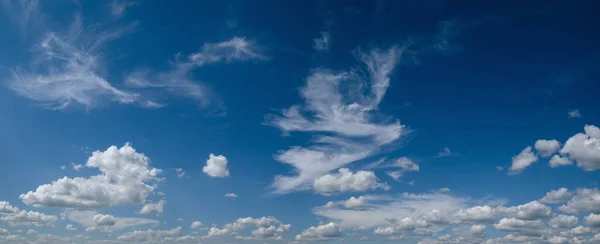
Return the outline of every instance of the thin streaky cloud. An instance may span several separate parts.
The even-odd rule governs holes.
[[[331,41],[331,37],[329,32],[321,32],[321,37],[313,39],[313,48],[317,51],[326,51],[330,49]]]

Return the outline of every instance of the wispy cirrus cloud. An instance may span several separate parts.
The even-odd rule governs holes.
[[[306,86],[301,89],[301,95],[304,100],[304,105],[296,105],[282,111],[281,115],[267,115],[265,124],[277,127],[287,133],[295,131],[317,133],[322,134],[313,139],[313,145],[307,147],[297,146],[291,148],[276,155],[277,160],[293,166],[296,176],[277,176],[273,184],[276,193],[286,193],[310,188],[315,179],[347,164],[361,160],[377,152],[381,146],[386,145],[398,140],[406,131],[399,121],[389,118],[381,120],[375,119],[380,104],[390,83],[390,76],[394,68],[398,63],[403,49],[395,46],[386,50],[374,49],[367,52],[357,50],[355,54],[358,60],[363,64],[365,76],[357,69],[349,71],[339,72],[326,69],[313,69],[306,80]]]
[[[195,81],[189,74],[191,71],[206,65],[221,62],[229,63],[234,62],[240,62],[254,60],[266,60],[269,58],[263,54],[260,46],[254,42],[242,37],[236,37],[222,42],[214,43],[207,43],[203,45],[199,52],[189,54],[183,60],[178,54],[170,70],[161,72],[153,72],[149,70],[138,71],[131,74],[126,78],[125,83],[128,87],[152,89],[161,88],[176,94],[195,100],[203,108],[211,105],[215,107],[219,110],[224,110],[224,105],[218,96],[208,85]]]

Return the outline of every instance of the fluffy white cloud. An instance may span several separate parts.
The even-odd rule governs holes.
[[[317,226],[317,227],[312,226],[308,228],[301,233],[296,235],[295,239],[299,241],[302,240],[324,240],[338,237],[342,236],[342,232],[340,228],[336,223],[330,222],[330,223]]]
[[[190,226],[191,229],[198,229],[202,228],[203,224],[199,221],[194,221]]]
[[[229,176],[228,161],[226,157],[222,155],[216,156],[212,153],[209,155],[209,159],[206,161],[206,165],[202,168],[203,172],[212,177],[225,177]]]
[[[35,191],[20,195],[20,199],[26,204],[38,207],[81,208],[103,208],[125,204],[139,204],[144,202],[150,193],[154,191],[156,187],[154,183],[160,180],[158,176],[162,170],[149,167],[149,158],[135,150],[129,143],[119,148],[112,146],[105,151],[97,151],[87,160],[86,167],[99,169],[101,174],[86,178],[69,178],[65,177],[44,185],[39,186]]]
[[[79,211],[68,210],[66,213],[66,218],[70,220],[83,226],[87,232],[101,231],[104,232],[117,231],[126,228],[135,226],[152,225],[158,225],[159,221],[151,219],[139,218],[131,218],[115,217],[111,215],[105,215],[96,213],[98,212],[88,210],[84,211]]]
[[[546,140],[540,139],[542,140],[537,140],[534,145],[535,151],[536,149],[540,156],[545,157],[549,157],[560,149],[560,142],[556,140]]]
[[[235,222],[224,225],[221,229],[214,226],[209,229],[208,233],[208,237],[216,237],[236,234],[236,231],[251,227],[258,228],[252,231],[252,236],[246,237],[242,236],[238,236],[235,238],[249,240],[253,239],[266,240],[282,240],[282,234],[290,230],[291,225],[282,223],[274,217],[270,216],[268,217],[254,218],[250,217],[242,218],[237,219]]]
[[[590,228],[588,228],[583,226],[579,226],[572,229],[571,229],[570,233],[573,235],[583,235],[587,234],[591,232]]]
[[[352,173],[348,168],[340,168],[337,174],[326,174],[314,180],[313,187],[314,190],[319,193],[325,195],[337,192],[345,192],[349,191],[356,192],[370,190],[380,188],[389,189],[388,185],[383,183],[379,183],[378,180],[373,171],[357,171],[356,173]]]
[[[547,242],[551,244],[564,244],[568,243],[568,239],[566,237],[558,236],[554,236],[550,238],[549,238]]]
[[[578,217],[574,216],[564,215],[560,215],[554,216],[548,223],[549,226],[553,228],[571,228],[575,227],[578,223],[579,221]]]
[[[16,213],[20,210],[16,207],[13,207],[9,202],[5,201],[0,201],[0,214],[12,213]]]
[[[577,189],[575,196],[565,204],[558,208],[560,210],[567,213],[587,212],[596,213],[600,213],[600,190],[596,189],[584,188],[580,188],[582,189]]]
[[[237,198],[237,195],[234,193],[228,193],[224,195],[226,196],[224,197]]]
[[[93,221],[98,225],[104,226],[107,225],[114,225],[116,222],[115,218],[111,215],[108,215],[98,214],[93,217]]]
[[[326,69],[314,69],[306,80],[306,86],[301,89],[301,95],[305,102],[302,106],[294,106],[284,110],[281,115],[266,115],[266,124],[278,127],[286,133],[295,131],[321,133],[325,135],[315,136],[312,145],[307,147],[293,147],[276,155],[277,160],[292,166],[297,174],[292,176],[276,176],[273,185],[278,193],[287,193],[293,191],[310,189],[310,185],[319,177],[348,164],[365,158],[378,152],[380,147],[398,140],[404,131],[402,125],[397,121],[387,119],[380,123],[376,119],[377,108],[390,84],[390,75],[397,63],[403,50],[395,46],[387,50],[372,50],[368,52],[357,51],[355,55],[365,66],[364,74],[368,74],[368,80],[364,80],[363,73],[356,69],[346,72],[337,72]]]
[[[560,151],[561,154],[566,155],[572,160],[576,161],[577,166],[587,171],[591,171],[600,169],[600,129],[593,125],[586,125],[584,128],[585,133],[579,133],[569,138]]]
[[[539,230],[544,226],[540,220],[522,220],[514,218],[503,218],[497,223],[493,225],[495,229],[501,230],[520,233],[525,234],[532,234],[534,235],[539,233]]]
[[[328,32],[321,32],[321,36],[322,37],[313,39],[313,48],[317,51],[325,51],[329,50],[330,46],[330,38],[331,40],[330,33]]]
[[[600,214],[595,214],[591,213],[591,214],[585,217],[586,224],[591,227],[600,227]]]
[[[493,222],[496,218],[496,214],[495,209],[491,207],[486,205],[487,206],[475,206],[470,208],[464,209],[460,209],[454,216],[459,220],[469,222]]]
[[[5,236],[10,234],[8,230],[6,229],[0,228],[0,236]]]
[[[531,146],[528,146],[520,153],[512,158],[512,164],[509,170],[509,174],[518,174],[520,173],[526,168],[537,161],[538,157],[533,153],[532,148]]]
[[[347,208],[351,209],[356,208],[361,208],[367,203],[367,199],[365,197],[361,196],[357,197],[359,198],[352,197],[344,201],[344,207]]]
[[[65,228],[69,231],[75,231],[78,229],[72,226],[74,225],[71,224],[67,224]]]
[[[572,165],[573,163],[570,159],[566,157],[562,157],[558,155],[554,155],[550,160],[549,163],[551,167],[552,168],[556,168],[556,167]]]
[[[469,230],[469,233],[473,235],[483,235],[485,230],[487,227],[484,225],[472,225]]]
[[[166,202],[165,200],[159,200],[158,202],[154,203],[147,203],[143,205],[139,212],[141,214],[150,214],[151,212],[155,212],[158,214],[162,214],[163,212],[164,206]]]
[[[536,220],[540,219],[549,218],[552,214],[552,209],[549,207],[537,201],[533,201],[522,205],[510,207],[506,208],[507,207],[497,207],[496,211],[507,216],[511,216],[516,218],[520,220]]]
[[[552,190],[545,195],[540,201],[546,203],[559,203],[564,202],[570,199],[573,195],[573,193],[569,192],[567,188],[562,187],[556,190]]]
[[[37,225],[35,226],[44,225],[49,225],[55,222],[59,218],[54,215],[49,215],[42,213],[33,211],[29,211],[21,210],[21,211],[9,214],[4,214],[0,215],[0,221],[8,222],[7,223],[12,226],[27,225]]]

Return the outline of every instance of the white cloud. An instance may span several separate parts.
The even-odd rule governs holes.
[[[228,162],[227,158],[226,157],[222,155],[216,156],[212,153],[209,155],[209,159],[206,161],[206,165],[202,168],[203,172],[212,177],[225,177],[229,176],[229,170],[227,166]]]
[[[225,197],[233,198],[237,198],[238,196],[234,193],[228,193],[224,195],[226,196]]]
[[[322,208],[331,208],[335,206],[335,203],[333,201],[329,201],[324,205],[323,204]]]
[[[542,140],[537,140],[534,145],[535,151],[536,149],[540,156],[545,157],[549,157],[560,149],[560,144],[561,143],[556,140],[544,140],[540,139]]]
[[[224,107],[220,99],[207,85],[194,81],[190,76],[192,71],[203,66],[215,63],[222,62],[230,63],[236,61],[264,60],[269,59],[261,53],[261,47],[254,42],[242,37],[235,37],[225,41],[216,43],[205,43],[199,52],[193,53],[182,59],[177,55],[172,67],[169,71],[156,73],[148,70],[143,70],[131,73],[125,80],[125,84],[130,87],[152,89],[166,89],[166,91],[181,95],[187,97],[196,101],[200,107],[215,106],[219,113],[223,113]]]
[[[479,236],[484,234],[484,232],[487,227],[484,225],[472,225],[469,230],[469,232],[470,234]]]
[[[185,176],[186,172],[181,168],[176,168],[177,177],[179,178],[183,178]]]
[[[600,129],[593,125],[587,125],[584,127],[585,133],[579,133],[569,138],[560,151],[560,153],[569,157],[569,159],[576,161],[577,166],[587,171],[592,171],[600,169]]]
[[[587,225],[591,227],[600,227],[600,214],[594,214],[592,213],[587,216],[583,218],[585,219]]]
[[[558,208],[560,211],[568,213],[588,212],[593,213],[600,213],[600,190],[596,189],[584,188],[580,188],[582,189],[577,189],[575,196],[571,199],[565,204]]]
[[[130,232],[125,233],[116,238],[120,241],[140,243],[155,243],[160,242],[162,238],[169,236],[178,236],[181,232],[181,227],[171,229],[167,230],[155,230],[151,229],[145,230],[137,230]]]
[[[75,171],[78,171],[84,167],[82,166],[84,165],[80,164],[71,163],[72,167]]]
[[[579,226],[572,229],[570,230],[571,234],[576,235],[584,235],[589,233],[592,231],[588,228],[583,226]]]
[[[71,25],[68,35],[64,36],[54,32],[47,32],[41,40],[32,49],[35,55],[29,69],[21,68],[14,68],[7,84],[13,91],[22,96],[40,103],[44,106],[53,109],[63,109],[73,106],[78,106],[90,109],[111,102],[123,104],[132,104],[136,103],[142,105],[146,102],[136,93],[119,89],[115,87],[100,74],[106,70],[97,49],[105,42],[119,38],[132,29],[136,25],[132,25],[113,31],[105,31],[98,34],[89,32],[93,28],[83,28],[80,14],[76,16],[75,20]]]
[[[551,167],[552,168],[556,168],[556,167],[572,165],[573,163],[571,160],[565,157],[562,157],[558,155],[554,155],[550,160],[549,163]]]
[[[110,215],[96,214],[98,215],[94,215],[93,220],[97,225],[106,226],[114,225],[116,222],[115,218],[111,215]]]
[[[367,200],[365,197],[361,196],[357,197],[359,198],[352,197],[344,201],[344,207],[350,209],[358,208],[362,208],[367,202]]]
[[[329,50],[330,46],[330,33],[328,32],[321,32],[321,36],[322,37],[313,39],[313,48],[317,51],[325,51]]]
[[[558,236],[554,236],[550,238],[549,238],[547,242],[551,244],[564,244],[568,243],[568,239],[566,237]]]
[[[199,229],[203,227],[203,224],[199,221],[194,221],[190,226],[191,229]]]
[[[528,167],[532,164],[536,162],[538,158],[532,151],[532,147],[528,146],[520,153],[512,158],[512,164],[509,170],[509,174],[517,174],[521,173],[524,169]]]
[[[255,227],[258,228],[251,232],[252,236],[247,237],[241,236],[237,236],[238,239],[250,240],[254,239],[259,240],[282,240],[282,234],[288,232],[290,229],[291,225],[282,223],[274,217],[270,216],[268,217],[255,218],[249,217],[237,219],[235,222],[224,225],[221,229],[214,226],[209,229],[208,233],[208,237],[216,237],[236,234],[236,231],[251,227]]]
[[[327,174],[320,177],[316,178],[313,184],[313,189],[318,193],[326,195],[338,192],[357,192],[381,188],[386,190],[390,189],[388,185],[383,183],[379,183],[377,178],[373,171],[357,171],[356,173],[352,173],[348,168],[340,168],[337,174]]]
[[[527,235],[538,235],[539,231],[543,226],[542,222],[539,220],[522,220],[514,218],[503,218],[497,223],[492,226],[497,229],[511,232],[515,232]]]
[[[569,192],[567,188],[562,187],[556,190],[552,190],[545,195],[540,201],[546,203],[559,203],[564,202],[570,199],[573,195],[573,193]]]
[[[109,4],[110,10],[110,12],[114,18],[119,18],[123,16],[128,8],[136,5],[136,3],[127,1],[114,0]]]
[[[29,229],[27,232],[27,234],[32,235],[34,235],[38,233],[37,231],[33,229]]]
[[[411,194],[405,193],[398,197],[382,196],[364,196],[368,201],[368,205],[363,209],[347,209],[336,207],[325,208],[323,207],[315,207],[312,212],[318,216],[325,217],[337,223],[344,228],[354,228],[369,229],[384,226],[390,226],[390,218],[400,219],[409,218],[421,221],[421,217],[426,218],[425,216],[433,212],[433,216],[429,216],[431,220],[437,218],[442,223],[444,213],[449,213],[454,212],[466,206],[468,200],[437,192],[436,193],[418,194]],[[439,213],[434,212],[435,209]]]
[[[156,188],[155,182],[159,181],[158,176],[162,170],[149,167],[149,158],[135,150],[129,143],[119,148],[112,146],[105,151],[97,151],[87,160],[86,167],[99,169],[101,174],[85,178],[78,177],[70,178],[65,177],[48,184],[41,185],[34,192],[30,191],[25,194],[21,194],[19,198],[26,204],[38,207],[77,208],[105,208],[117,205],[128,204],[141,204]]]
[[[158,214],[162,214],[163,212],[164,206],[166,202],[165,200],[159,200],[158,202],[154,203],[149,202],[149,203],[144,204],[142,208],[140,209],[139,213],[142,214],[150,214],[151,212],[155,212]]]
[[[316,227],[311,226],[296,236],[295,239],[299,241],[302,240],[325,240],[342,236],[342,232],[340,228],[336,223],[331,222],[327,224],[320,225]]]
[[[287,133],[294,131],[320,133],[328,134],[313,137],[313,145],[306,147],[293,147],[276,155],[276,159],[293,167],[296,175],[290,176],[277,175],[273,184],[276,193],[287,193],[293,191],[310,189],[310,185],[317,178],[350,163],[363,159],[376,153],[381,146],[397,141],[404,132],[403,127],[398,121],[387,119],[382,122],[377,122],[374,115],[378,112],[377,108],[390,84],[390,75],[403,51],[395,46],[387,50],[372,50],[368,52],[356,51],[356,55],[366,68],[363,73],[355,69],[348,72],[337,72],[325,69],[314,69],[306,80],[306,86],[301,89],[301,95],[305,102],[303,106],[297,105],[284,110],[281,115],[266,115],[266,124],[275,126]],[[368,78],[361,75],[368,74]]]
[[[434,158],[439,158],[448,157],[456,154],[454,153],[447,147],[444,147],[442,151],[437,154]]]
[[[578,217],[574,216],[565,215],[559,214],[561,215],[554,216],[548,223],[549,226],[553,228],[565,229],[566,228],[571,228],[575,227],[578,223],[579,221]]]
[[[495,209],[489,206],[485,205],[486,206],[475,206],[470,208],[464,209],[460,209],[454,216],[459,220],[467,222],[493,222],[496,218],[496,213]]]
[[[89,232],[96,231],[101,231],[105,232],[116,231],[126,228],[135,226],[154,225],[158,225],[159,221],[151,219],[139,218],[133,218],[115,217],[111,215],[106,215],[100,214],[95,211],[86,210],[84,211],[80,211],[68,210],[66,213],[66,217],[70,220],[83,226],[85,231]]]
[[[568,112],[569,119],[570,118],[577,118],[581,117],[581,115],[578,109],[574,109],[576,110],[572,110]]]
[[[9,202],[5,201],[0,201],[0,214],[15,213],[16,213],[20,210],[16,207],[13,207]]]
[[[64,227],[69,231],[75,231],[78,229],[72,226],[74,225],[69,224]]]
[[[543,219],[551,217],[552,213],[552,209],[549,207],[537,201],[533,201],[528,203],[521,205],[510,207],[503,207],[501,206],[496,209],[496,211],[506,216],[514,217],[520,220],[534,220]]]
[[[22,210],[14,213],[6,213],[0,214],[0,221],[6,222],[11,226],[16,226],[25,225],[27,226],[32,225],[37,226],[46,225],[50,225],[57,221],[58,217],[54,215],[50,215],[38,212]]]

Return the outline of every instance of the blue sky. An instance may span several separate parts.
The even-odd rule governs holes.
[[[326,242],[369,243],[600,243],[600,116],[598,105],[600,51],[595,1],[526,3],[435,1],[410,2],[404,1],[64,1],[8,0],[2,1],[0,51],[0,156],[0,243],[285,243]]]

